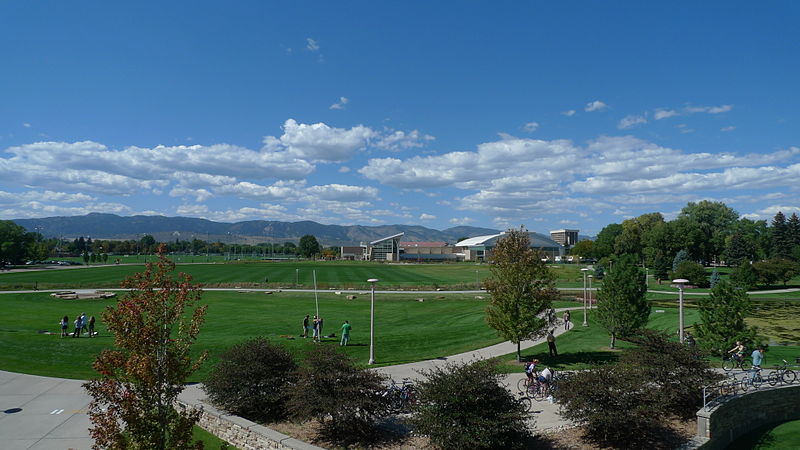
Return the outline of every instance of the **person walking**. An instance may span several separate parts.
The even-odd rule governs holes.
[[[68,323],[69,321],[68,316],[65,315],[60,322],[61,330],[61,338],[66,337],[68,334]]]
[[[307,338],[308,334],[309,322],[310,315],[306,315],[302,322],[303,330],[302,336],[303,338]]]
[[[351,326],[349,323],[349,321],[345,320],[344,324],[342,325],[341,330],[342,338],[341,336],[340,346],[347,346],[350,336]]]
[[[88,329],[89,337],[93,337],[95,334],[94,327],[95,329],[95,320],[96,322],[95,316],[91,316],[89,319],[88,324]]]
[[[555,329],[551,329],[548,333],[546,339],[548,344],[549,350],[549,355],[554,357],[558,355],[556,346],[554,333]]]
[[[570,317],[570,313],[568,310],[564,312],[563,317],[564,324],[565,330],[569,330],[570,324],[571,324],[570,320],[571,316]]]

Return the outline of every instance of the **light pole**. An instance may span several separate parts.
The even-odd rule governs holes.
[[[588,282],[589,288],[588,292],[589,298],[589,309],[591,309],[593,304],[592,299],[593,298],[592,291],[592,283],[593,275],[589,274],[591,275],[588,275]]]
[[[649,278],[649,269],[645,267],[645,271],[646,275],[645,276],[645,282],[646,286],[649,286],[648,282]]]
[[[581,270],[583,274],[583,299],[584,313],[582,326],[588,326],[587,317],[587,274],[588,268],[582,268]]]
[[[479,274],[478,270],[475,271],[476,277],[476,289],[480,290]]]
[[[371,278],[366,281],[371,283],[371,298],[370,321],[370,354],[368,364],[371,365],[375,363],[374,352],[374,311],[375,289],[375,283],[379,281],[379,280],[375,278]]]
[[[672,283],[677,284],[679,291],[679,340],[682,344],[684,341],[684,316],[683,309],[684,287],[685,283],[689,283],[687,279],[675,279]]]

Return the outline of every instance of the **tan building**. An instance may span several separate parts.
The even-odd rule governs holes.
[[[578,236],[579,230],[565,229],[555,230],[550,231],[551,239],[568,248],[574,246],[578,241]]]

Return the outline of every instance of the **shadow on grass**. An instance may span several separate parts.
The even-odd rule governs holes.
[[[566,366],[573,366],[577,364],[583,364],[591,366],[616,362],[619,358],[620,352],[604,351],[579,351],[560,354],[559,356],[550,356],[546,353],[522,352],[522,361],[529,361],[537,358],[543,365],[556,369],[564,368]]]

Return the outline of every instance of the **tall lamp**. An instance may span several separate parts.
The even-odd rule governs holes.
[[[583,274],[583,298],[584,308],[583,321],[582,326],[588,326],[587,317],[587,274],[588,268],[582,268],[581,270]]]
[[[686,279],[675,279],[672,283],[676,284],[679,290],[679,341],[684,344],[684,314],[683,310],[684,296],[684,285],[689,281]]]
[[[371,283],[371,298],[370,321],[370,352],[368,364],[371,365],[375,363],[374,352],[374,311],[375,289],[375,283],[379,281],[379,280],[375,278],[371,278],[366,281]]]

